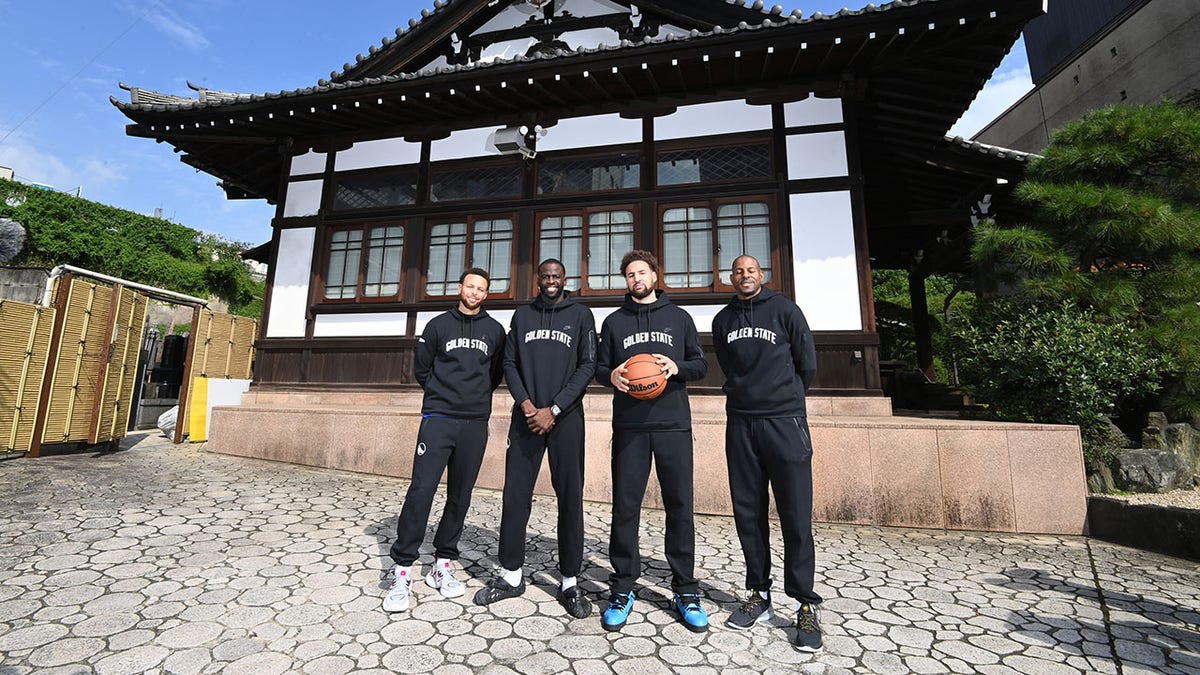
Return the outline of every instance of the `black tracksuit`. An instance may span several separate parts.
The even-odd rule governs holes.
[[[432,319],[427,325],[417,345],[414,362],[415,377],[424,391],[421,422],[413,464],[411,482],[397,523],[397,537],[389,552],[395,563],[407,567],[417,559],[428,521],[433,499],[442,473],[447,470],[447,494],[445,507],[433,541],[437,558],[453,560],[459,557],[458,545],[487,442],[492,393],[501,381],[505,334],[502,326],[482,310],[476,315],[465,315],[455,308]]]
[[[771,586],[768,485],[773,489],[784,540],[784,593],[804,603],[821,603],[821,597],[814,592],[815,552],[812,534],[812,445],[806,418],[805,394],[814,377],[816,361],[812,335],[802,311],[795,303],[765,287],[749,301],[735,297],[713,320],[714,349],[726,379],[727,411],[726,452],[735,521],[746,564],[746,587],[751,590],[768,590]]]
[[[660,291],[654,304],[639,304],[628,293],[622,307],[604,320],[599,346],[596,380],[611,388],[611,372],[637,353],[659,353],[674,359],[680,372],[669,379],[663,394],[652,400],[639,400],[620,392],[614,392],[612,465],[613,507],[609,554],[614,570],[609,582],[613,593],[629,593],[641,571],[639,544],[640,512],[652,460],[657,472],[666,514],[665,550],[672,573],[672,588],[677,594],[697,593],[698,585],[694,575],[695,549],[693,501],[693,452],[690,409],[685,382],[704,378],[707,367],[693,319]]]
[[[557,535],[560,571],[565,578],[579,575],[583,552],[584,418],[581,402],[586,388],[595,372],[596,350],[595,322],[591,310],[575,302],[564,289],[562,300],[554,304],[545,303],[541,296],[515,311],[506,342],[504,368],[506,382],[515,402],[509,433],[499,548],[500,564],[507,570],[516,570],[524,565],[527,527],[531,509],[532,494],[544,453],[549,453],[551,481],[558,501]],[[520,405],[528,399],[537,409],[557,405],[561,410],[548,434],[540,436],[529,429]]]

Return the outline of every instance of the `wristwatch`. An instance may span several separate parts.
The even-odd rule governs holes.
[[[550,411],[552,416],[556,417],[562,412],[560,408],[557,404],[552,404],[550,407]]]

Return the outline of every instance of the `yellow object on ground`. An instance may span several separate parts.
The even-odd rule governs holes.
[[[189,442],[201,442],[206,441],[207,432],[208,390],[208,377],[195,377],[193,381],[193,386],[188,402],[188,415],[189,425],[188,432]]]

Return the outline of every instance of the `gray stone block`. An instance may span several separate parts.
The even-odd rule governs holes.
[[[1134,492],[1164,492],[1191,485],[1192,475],[1190,467],[1175,453],[1169,450],[1147,449],[1133,449],[1120,452],[1116,460],[1116,471],[1114,477],[1117,487]]]

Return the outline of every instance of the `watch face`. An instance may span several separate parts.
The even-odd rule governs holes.
[[[552,415],[557,416],[561,413],[561,409],[556,404],[551,406],[550,410],[552,414]]]

